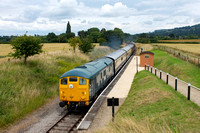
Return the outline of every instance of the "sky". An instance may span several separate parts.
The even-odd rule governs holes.
[[[52,31],[58,35],[65,32],[67,23],[69,21],[71,25],[71,29],[77,36],[77,32],[82,30],[86,30],[93,27],[96,27],[100,29],[105,28],[108,30],[112,30],[116,27],[121,29],[127,33],[134,34],[146,32],[151,32],[155,30],[162,29],[166,29],[178,27],[195,25],[200,23],[200,0],[0,0],[0,35],[20,35],[25,34],[28,30],[28,34],[32,35],[37,34],[42,35],[46,35]]]

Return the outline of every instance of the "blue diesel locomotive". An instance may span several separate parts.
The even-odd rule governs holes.
[[[60,77],[59,84],[60,107],[62,107],[66,106],[69,108],[76,106],[88,106],[98,95],[105,87],[105,86],[116,74],[120,69],[124,63],[128,60],[135,51],[135,47],[134,43],[132,43],[123,48],[120,49],[99,59],[93,61],[80,66],[73,69],[65,73]]]

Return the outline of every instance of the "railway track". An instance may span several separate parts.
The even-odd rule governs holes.
[[[78,129],[86,129],[88,128],[90,124],[83,128],[80,128],[80,124],[84,121],[81,120],[84,119],[85,115],[88,117],[89,117],[89,121],[93,121],[95,115],[92,113],[90,113],[93,107],[93,104],[92,107],[86,108],[88,109],[83,109],[77,112],[69,111],[58,121],[45,133],[60,133],[73,132],[77,132]],[[110,87],[109,89],[105,89],[102,93],[106,93],[103,95],[107,95],[109,93],[113,86],[118,80],[121,75],[124,71],[126,69],[127,65],[133,57],[133,55],[124,65],[121,70],[113,80],[112,82],[113,82],[112,84],[108,84],[106,88],[109,87]],[[99,107],[95,107],[93,108],[98,110],[100,107],[104,98],[100,98],[101,99],[97,105]],[[88,113],[92,115],[93,116],[88,115]],[[96,111],[95,111],[96,113],[98,112]],[[98,97],[97,100],[98,102]],[[100,94],[99,98],[100,96],[101,96]],[[89,113],[88,111],[89,109]],[[87,112],[87,116],[86,114]]]
[[[84,116],[86,114],[87,110],[83,110],[85,111],[81,110],[84,112],[76,111],[78,112],[70,111],[69,111],[58,121],[50,128],[49,127],[48,131],[45,132],[47,133],[61,133],[72,132],[76,132],[77,129],[76,128],[77,126]]]

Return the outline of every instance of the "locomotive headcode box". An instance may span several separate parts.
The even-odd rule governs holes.
[[[114,104],[114,106],[119,106],[119,98],[108,98],[107,101],[107,106],[113,106],[113,102]]]

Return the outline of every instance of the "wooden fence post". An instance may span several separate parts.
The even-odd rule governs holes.
[[[190,88],[191,84],[189,82],[188,84],[188,100],[190,100]]]
[[[177,91],[177,76],[175,79],[175,91]]]
[[[166,82],[168,85],[168,72],[167,74]]]

